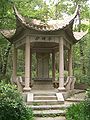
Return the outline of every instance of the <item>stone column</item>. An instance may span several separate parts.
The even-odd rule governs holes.
[[[63,44],[64,41],[62,37],[61,38],[59,44],[59,86],[58,90],[60,91],[64,91],[65,90],[64,85],[64,42]]]
[[[25,51],[25,87],[22,89],[27,92],[31,90],[30,85],[30,43],[29,36],[26,37]]]
[[[53,51],[52,54],[52,80],[55,81],[55,51]]]
[[[30,85],[32,85],[32,49],[30,52]]]
[[[12,77],[14,82],[16,82],[17,74],[17,48],[16,50],[15,46],[13,46],[13,73]]]
[[[68,76],[72,76],[73,75],[72,64],[72,46],[70,46],[70,49],[68,51]]]

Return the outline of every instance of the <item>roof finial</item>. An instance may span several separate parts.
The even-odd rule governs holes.
[[[74,15],[75,13],[76,16],[80,14],[80,5],[77,5]]]
[[[80,5],[76,6],[78,7],[77,13],[79,16],[80,12]]]
[[[18,12],[15,5],[14,4],[13,9],[16,16],[18,13]]]
[[[15,5],[13,7],[16,18],[20,20],[22,22],[26,21],[25,20],[23,16],[19,13]]]
[[[78,9],[77,13],[79,22],[78,29],[79,33],[81,30],[81,26],[80,28],[81,23],[80,16],[80,5],[78,5]]]

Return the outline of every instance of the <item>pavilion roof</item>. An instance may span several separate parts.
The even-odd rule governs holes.
[[[47,32],[55,32],[61,30],[63,30],[67,32],[68,35],[69,33],[69,37],[70,36],[74,39],[74,43],[75,43],[79,40],[88,33],[86,32],[73,32],[73,27],[74,21],[78,14],[78,6],[75,12],[72,16],[70,16],[67,18],[61,21],[62,20],[51,20],[46,22],[48,23],[43,22],[40,20],[33,19],[30,21],[29,21],[18,12],[15,6],[14,7],[14,11],[16,18],[16,30],[2,30],[0,31],[11,43],[13,38],[14,39],[17,35],[18,36],[24,27],[24,29],[36,30],[34,31],[44,32],[42,33]]]
[[[76,19],[77,14],[76,10],[74,14],[75,15],[73,15],[62,21],[60,20],[53,20],[47,22],[47,23],[40,21],[42,20],[33,19],[30,21],[29,22],[26,18],[25,20],[25,17],[21,16],[21,13],[20,15],[16,8],[14,5],[14,11],[16,16],[17,22],[22,24],[28,28],[33,29],[38,31],[42,31],[40,32],[45,31],[56,31],[64,28],[71,24],[73,24],[75,17]]]

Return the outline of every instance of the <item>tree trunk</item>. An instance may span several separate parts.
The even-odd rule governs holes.
[[[82,70],[82,74],[86,74],[85,63],[83,62],[85,62],[84,58],[84,54],[83,49],[82,41],[78,44],[81,46],[79,46],[80,48],[80,52],[81,64],[82,62],[81,66]]]
[[[83,41],[80,41],[79,43],[80,47],[79,45],[80,51],[80,55],[81,61],[82,65],[81,63],[82,67],[82,74],[86,74],[85,66],[84,61],[84,57],[83,46],[82,42],[83,44]],[[78,5],[78,11],[79,23],[78,30],[80,33],[81,29],[81,25],[80,14],[80,5]]]
[[[5,75],[6,74],[7,64],[9,53],[10,50],[12,45],[10,42],[7,46],[6,50],[5,51],[3,64],[2,74]]]

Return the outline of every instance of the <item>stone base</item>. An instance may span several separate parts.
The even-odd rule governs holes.
[[[24,87],[23,90],[25,92],[30,92],[31,90],[31,88],[29,87]]]
[[[65,91],[67,90],[63,87],[58,87],[58,91],[61,92]]]
[[[54,88],[52,82],[52,80],[34,80],[34,84],[33,85],[32,90],[53,90]]]
[[[28,93],[27,96],[27,103],[33,102],[33,93]]]
[[[63,94],[59,92],[60,93],[56,93],[57,99],[58,101],[62,101],[64,104],[64,99]]]

